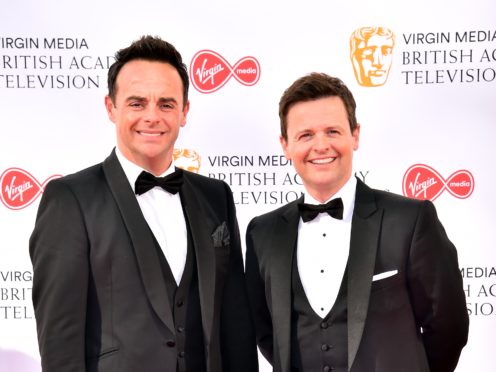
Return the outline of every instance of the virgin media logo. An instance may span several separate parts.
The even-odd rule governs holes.
[[[415,164],[408,169],[405,174],[403,180],[403,194],[408,197],[425,200],[435,200],[445,190],[457,198],[464,199],[469,197],[472,193],[474,189],[474,179],[471,173],[466,170],[461,170],[457,171],[445,179],[437,172],[432,168],[426,165],[420,164]]]
[[[260,77],[260,63],[253,57],[245,57],[241,59],[232,67],[222,56],[215,52],[208,50],[201,50],[193,57],[190,68],[190,76],[192,84],[200,93],[211,93],[216,91],[223,87],[229,80],[232,77],[245,86],[252,86],[256,84]]]
[[[2,202],[7,208],[15,210],[23,209],[31,204],[43,191],[46,185],[50,180],[61,177],[61,175],[54,175],[50,177],[41,184],[29,173],[19,168],[10,168],[5,170],[0,177],[0,184],[1,188],[0,193],[0,198]]]

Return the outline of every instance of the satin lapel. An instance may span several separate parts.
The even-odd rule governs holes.
[[[141,276],[145,289],[147,295],[157,315],[173,334],[175,333],[174,328],[171,306],[169,302],[162,272],[157,254],[154,245],[153,237],[141,211],[139,205],[122,168],[115,154],[115,149],[108,158],[103,162],[104,173],[111,191],[121,213],[126,228],[129,234],[136,257]]]
[[[377,248],[382,219],[383,211],[378,209],[375,202],[373,191],[358,179],[356,194],[354,211],[352,223],[349,260],[348,265],[348,368],[350,371],[355,359],[362,336],[368,309],[372,279],[375,265]]]
[[[272,239],[269,244],[274,256],[270,258],[271,266],[270,271],[271,285],[272,313],[274,317],[274,344],[278,346],[274,352],[279,352],[279,356],[281,365],[281,371],[290,371],[291,335],[291,275],[293,258],[297,240],[299,219],[300,219],[297,206],[298,200],[289,205],[286,211],[280,215],[273,232]]]
[[[216,256],[211,235],[220,222],[214,221],[207,212],[205,205],[197,196],[197,190],[188,177],[187,172],[184,172],[183,183],[181,190],[183,207],[190,226],[196,257],[198,273],[198,279],[201,309],[202,318],[204,327],[204,336],[207,342],[207,346],[212,344],[213,328],[216,319],[220,314],[221,299],[217,297],[221,295],[219,287],[227,272],[227,265],[216,264]]]

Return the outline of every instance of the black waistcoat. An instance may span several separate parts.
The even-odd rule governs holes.
[[[317,315],[310,305],[304,291],[298,271],[296,253],[294,254],[292,272],[292,299],[291,358],[292,370],[300,372],[347,372],[347,317],[346,294],[346,280],[347,276],[346,271],[337,297],[333,306],[324,319]]]
[[[174,340],[167,340],[165,344],[169,347],[175,347],[177,352],[177,372],[189,372],[191,371],[206,372],[206,361],[204,349],[203,332],[199,292],[195,253],[190,232],[188,226],[188,242],[186,263],[182,277],[178,287],[169,265],[158,243],[155,241],[167,290],[167,295],[172,308],[176,336]]]

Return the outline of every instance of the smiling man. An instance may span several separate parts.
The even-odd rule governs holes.
[[[169,372],[253,372],[258,370],[255,336],[248,309],[240,241],[232,193],[227,184],[176,168],[173,161],[174,144],[186,120],[189,108],[188,93],[189,82],[186,68],[179,53],[171,44],[155,37],[146,36],[118,52],[108,74],[109,95],[104,98],[107,112],[116,129],[117,147],[102,163],[49,183],[44,191],[30,243],[30,253],[33,265],[33,298],[43,372]]]
[[[246,279],[260,350],[277,372],[453,372],[468,336],[468,317],[455,246],[450,242],[431,202],[414,200],[370,188],[352,175],[353,154],[359,147],[360,126],[355,117],[356,104],[351,93],[341,80],[323,74],[313,73],[297,80],[284,92],[279,105],[281,128],[280,140],[286,159],[291,160],[304,185],[305,191],[301,198],[267,214],[254,218],[247,227]]]

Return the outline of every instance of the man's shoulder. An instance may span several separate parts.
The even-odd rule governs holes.
[[[105,179],[102,164],[102,162],[80,170],[52,180],[46,185],[45,191],[54,196],[65,194],[67,192],[74,195],[84,196],[85,195],[91,195],[96,196],[97,193],[101,191]]]
[[[378,205],[383,207],[388,206],[411,206],[413,207],[421,205],[421,204],[426,201],[410,198],[390,191],[373,188],[360,181],[358,182],[357,195],[362,196],[365,194],[370,193]]]
[[[250,223],[250,227],[253,228],[257,226],[262,226],[267,227],[272,225],[276,221],[280,218],[283,218],[292,212],[297,208],[297,203],[300,201],[297,199],[273,210],[263,214],[257,216],[252,219]]]
[[[54,180],[55,181],[71,185],[75,185],[87,183],[101,178],[103,174],[103,170],[102,163],[96,164],[72,173],[70,173],[58,179]]]
[[[377,207],[386,211],[388,215],[403,219],[414,218],[425,208],[435,210],[433,203],[431,201],[411,198],[388,191],[370,188],[369,188],[372,194]]]
[[[376,198],[379,202],[395,204],[406,205],[418,205],[422,203],[422,200],[415,199],[404,196],[399,194],[384,190],[372,189],[372,190],[376,196]]]

